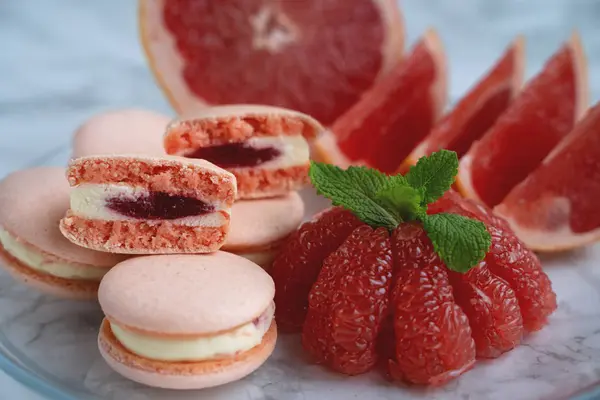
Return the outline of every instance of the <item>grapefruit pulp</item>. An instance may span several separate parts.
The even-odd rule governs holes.
[[[475,143],[461,160],[459,170],[457,183],[462,193],[468,197],[477,198],[492,207],[500,203],[510,190],[535,169],[550,152],[571,130],[586,107],[586,77],[583,52],[578,35],[574,36],[547,61],[540,73],[531,80],[481,140]]]
[[[600,104],[596,104],[536,170],[512,190],[500,205],[495,208],[495,212],[506,219],[518,236],[532,249],[543,251],[562,250],[578,247],[600,239],[600,212],[598,208],[598,200],[600,193]]]
[[[338,119],[331,128],[334,136],[325,137],[316,143],[317,151],[322,160],[339,165],[363,163],[387,173],[394,173],[409,153],[428,133],[443,111],[446,99],[446,60],[439,37],[433,30],[429,30],[406,57],[403,61],[397,64],[393,71],[379,81],[351,108]]]
[[[459,157],[465,154],[473,142],[481,137],[494,123],[497,119],[506,109],[519,90],[522,83],[524,66],[524,37],[518,37],[507,49],[490,71],[463,97],[449,113],[445,115],[426,138],[413,151],[405,161],[402,171],[407,171],[409,166],[414,164],[418,159],[441,149],[456,151]]]
[[[259,0],[140,0],[139,15],[141,40],[152,71],[176,111],[181,114],[191,112],[207,104],[222,104],[239,103],[275,105],[300,111],[313,116],[324,124],[330,124],[358,100],[361,94],[394,65],[402,55],[403,43],[403,28],[396,0],[309,0],[305,1]]]

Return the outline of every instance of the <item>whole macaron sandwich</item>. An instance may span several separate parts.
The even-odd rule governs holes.
[[[260,367],[273,351],[277,336],[274,314],[274,283],[268,274],[257,265],[239,256],[221,251],[205,255],[164,255],[133,258],[117,265],[104,277],[99,290],[99,301],[105,316],[98,338],[100,352],[108,364],[117,372],[134,381],[151,386],[175,389],[197,389],[225,384],[242,378]]]
[[[296,192],[291,192],[285,196],[256,200],[241,200],[234,203],[231,210],[231,218],[230,231],[222,250],[237,254],[254,262],[269,271],[274,258],[282,244],[289,235],[296,231],[304,216],[304,203],[300,195]]]
[[[69,207],[69,195],[70,189],[63,168],[53,167],[42,167],[19,171],[11,174],[0,182],[0,258],[4,267],[16,278],[46,293],[57,295],[62,297],[86,299],[95,297],[101,277],[112,267],[126,257],[87,249],[74,245],[62,235],[59,229],[59,222]]]

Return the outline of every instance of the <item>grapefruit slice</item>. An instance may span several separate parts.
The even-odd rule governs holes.
[[[393,173],[414,147],[428,134],[436,120],[441,116],[446,100],[446,61],[442,45],[436,32],[430,29],[414,47],[409,55],[395,67],[393,71],[374,85],[359,101],[336,121],[331,129],[336,139],[335,143],[320,141],[315,145],[322,159],[338,164],[363,162],[386,173]]]
[[[574,34],[547,62],[540,73],[530,81],[482,139],[475,143],[460,162],[457,184],[462,193],[466,196],[480,200],[492,207],[500,203],[510,190],[532,172],[561,140],[572,130],[575,123],[581,116],[586,107],[587,84],[584,55],[578,35]]]
[[[511,191],[501,204],[493,209],[496,213],[505,218],[518,236],[532,249],[542,251],[557,251],[579,247],[600,239],[600,210],[597,205],[600,193],[600,103],[592,108],[575,128],[554,150],[537,169]]]
[[[524,37],[517,37],[493,67],[456,105],[452,111],[445,115],[426,138],[413,151],[405,161],[402,171],[408,170],[409,166],[414,164],[418,159],[441,149],[454,150],[460,158],[467,152],[473,142],[481,137],[494,123],[497,119],[506,109],[521,87],[524,69]]]
[[[325,124],[330,124],[358,100],[362,92],[368,89],[379,76],[387,72],[402,57],[403,43],[403,25],[395,0],[313,0],[297,1],[275,0],[168,0],[139,0],[139,16],[141,41],[155,77],[177,112],[181,114],[191,112],[207,104],[248,103],[274,105],[300,111],[313,116]]]

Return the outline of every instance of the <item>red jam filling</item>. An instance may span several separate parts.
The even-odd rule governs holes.
[[[106,206],[111,210],[125,216],[136,219],[154,220],[158,220],[162,219],[166,220],[182,218],[192,216],[197,216],[213,212],[215,211],[215,207],[201,200],[194,198],[160,192],[152,192],[135,198],[123,196],[114,197],[106,200]]]
[[[225,168],[255,167],[281,156],[281,151],[273,147],[266,147],[256,148],[242,142],[243,143],[232,143],[215,146],[200,148],[186,155],[186,157],[206,160],[220,167]]]

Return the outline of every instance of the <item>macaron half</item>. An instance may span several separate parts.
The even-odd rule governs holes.
[[[205,255],[167,255],[132,258],[116,266],[104,277],[99,290],[99,302],[106,316],[102,324],[98,340],[100,352],[108,364],[118,373],[134,381],[151,386],[174,389],[198,389],[225,384],[242,378],[260,367],[273,352],[277,335],[274,319],[274,283],[268,274],[257,265],[239,256],[220,251]]]
[[[280,247],[287,237],[298,228],[304,216],[304,203],[300,195],[296,192],[291,192],[284,196],[259,200],[241,200],[234,203],[231,210],[231,216],[230,231],[222,250],[236,254],[248,259],[259,265],[268,271]]]
[[[109,269],[119,262],[125,260],[123,256],[89,250],[72,244],[60,233],[59,222],[69,207],[69,185],[66,179],[64,169],[55,167],[44,167],[24,170],[13,173],[0,182],[0,256],[6,269],[16,278],[46,293],[69,298],[95,298],[100,280]]]
[[[68,178],[71,185],[71,206],[60,226],[61,232],[75,244],[95,250],[126,254],[204,253],[218,250],[225,241],[229,227],[230,217],[229,212],[236,196],[236,181],[232,174],[204,160],[191,160],[178,157],[159,157],[135,155],[84,156],[70,161],[67,171]]]
[[[324,131],[324,127],[312,117],[293,110],[263,105],[225,105],[205,108],[190,116],[182,116],[170,123],[165,131],[164,144],[166,153],[191,158],[205,159],[231,172],[236,176],[238,187],[238,197],[242,199],[251,199],[272,197],[305,187],[309,182],[308,176],[310,149],[310,142]]]
[[[93,116],[83,123],[74,134],[72,144],[72,159],[86,156],[108,154],[140,154],[160,156],[166,154],[163,147],[163,137],[166,127],[170,121],[169,117],[152,111],[137,109],[123,109],[110,111]]]

